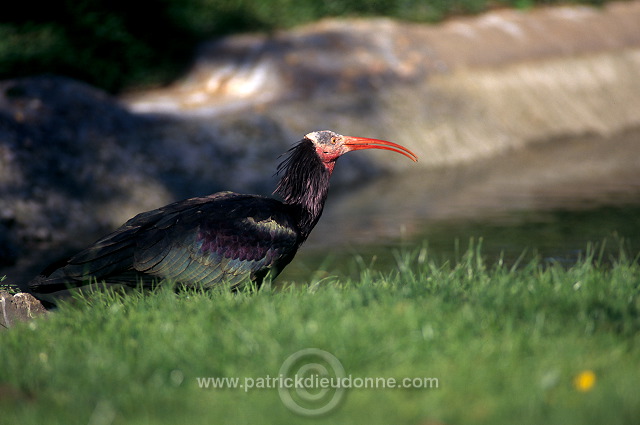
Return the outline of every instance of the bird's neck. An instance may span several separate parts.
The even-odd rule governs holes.
[[[320,218],[328,192],[330,178],[333,167],[328,167],[320,160],[311,142],[304,141],[290,150],[289,155],[278,167],[278,173],[282,175],[274,193],[281,196],[285,204],[293,207],[303,240],[307,238],[309,234]]]

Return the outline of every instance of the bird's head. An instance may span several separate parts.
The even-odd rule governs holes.
[[[406,156],[412,160],[417,162],[417,156],[406,148],[398,144],[382,140],[357,137],[344,136],[328,130],[310,132],[296,145],[289,150],[286,158],[278,165],[277,172],[281,177],[274,193],[280,195],[286,204],[301,206],[302,215],[299,225],[304,239],[319,219],[328,191],[329,181],[337,159],[342,155],[353,150],[368,149],[380,149],[389,150]]]
[[[382,149],[396,152],[406,156],[412,160],[417,162],[417,156],[407,148],[392,142],[376,139],[357,137],[344,136],[328,130],[322,130],[309,133],[304,136],[304,139],[312,142],[318,156],[329,171],[332,171],[336,160],[342,155],[353,150],[368,149]]]

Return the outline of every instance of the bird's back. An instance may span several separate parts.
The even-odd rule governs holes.
[[[67,293],[69,288],[83,287],[93,282],[105,282],[109,285],[147,285],[166,279],[193,286],[210,287],[223,283],[234,287],[251,278],[259,284],[269,271],[275,277],[284,266],[290,262],[302,241],[292,209],[276,200],[259,196],[222,192],[210,196],[190,199],[137,215],[118,229],[54,268],[50,268],[29,284],[29,289],[36,297],[49,301]]]

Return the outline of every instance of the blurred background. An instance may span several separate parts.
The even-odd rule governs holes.
[[[180,199],[225,190],[271,194],[278,156],[310,130],[329,129],[348,135],[387,139],[405,145],[419,155],[419,164],[380,151],[345,156],[337,167],[324,216],[302,251],[280,279],[307,279],[321,267],[328,273],[353,274],[364,265],[392,268],[399,248],[428,247],[429,254],[447,260],[464,251],[470,240],[481,240],[486,257],[513,263],[524,253],[571,264],[592,242],[613,253],[623,244],[631,255],[640,253],[640,1],[411,1],[172,0],[135,2],[87,0],[58,2],[22,2],[0,16],[0,275],[17,284],[34,277],[47,263],[73,253],[138,213]]]

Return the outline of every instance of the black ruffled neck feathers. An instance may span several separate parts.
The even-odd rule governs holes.
[[[287,157],[279,164],[276,174],[281,176],[274,193],[282,197],[284,203],[298,209],[298,224],[304,240],[320,218],[327,195],[331,173],[318,157],[313,144],[310,140],[303,140],[287,152]]]

